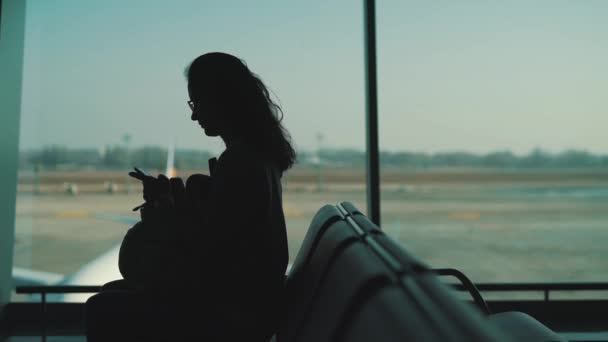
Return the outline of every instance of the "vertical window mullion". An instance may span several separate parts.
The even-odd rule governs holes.
[[[22,75],[25,27],[25,0],[11,0],[0,2],[2,16],[0,24],[0,77],[0,153],[1,160],[0,175],[0,233],[0,316],[4,304],[9,301],[12,289],[12,275],[15,226],[18,154],[22,90]]]
[[[380,200],[379,177],[379,147],[378,143],[377,78],[376,53],[375,6],[375,0],[364,0],[364,46],[365,52],[366,110],[366,173],[367,205],[368,215],[374,223],[380,226]]]

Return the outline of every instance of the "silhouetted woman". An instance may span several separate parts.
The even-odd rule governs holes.
[[[217,160],[211,180],[211,188],[202,209],[199,237],[195,239],[201,275],[201,285],[205,290],[202,309],[216,317],[219,325],[228,330],[223,332],[245,337],[249,340],[268,341],[276,329],[281,312],[284,278],[288,261],[288,248],[282,202],[281,174],[294,164],[295,154],[288,134],[281,124],[282,114],[280,107],[273,102],[265,85],[241,60],[229,54],[215,52],[202,55],[193,61],[186,71],[192,119],[202,127],[206,135],[211,137],[220,136],[227,147]]]
[[[207,136],[222,138],[226,147],[215,163],[212,176],[194,175],[188,179],[184,197],[178,202],[175,190],[184,195],[182,181],[169,183],[166,177],[159,176],[160,183],[152,177],[134,173],[130,174],[144,182],[144,198],[146,202],[142,210],[142,221],[127,232],[121,248],[119,267],[125,279],[106,284],[103,291],[87,300],[87,337],[89,341],[132,340],[268,341],[276,331],[283,311],[284,277],[288,261],[288,248],[282,202],[281,175],[294,164],[295,154],[288,134],[281,124],[282,110],[271,99],[263,82],[239,59],[229,54],[215,52],[202,55],[193,61],[186,71],[191,119],[199,124]],[[173,208],[178,212],[174,221],[162,221],[163,213],[172,212]],[[174,202],[166,199],[170,188]],[[186,206],[177,206],[185,198]]]

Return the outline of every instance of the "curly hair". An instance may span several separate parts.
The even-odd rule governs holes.
[[[217,104],[221,106],[222,114],[222,121],[230,126],[231,130],[257,149],[268,158],[276,162],[282,172],[288,169],[295,163],[296,155],[289,133],[282,124],[283,112],[280,106],[272,100],[268,89],[259,76],[251,71],[244,61],[232,55],[220,52],[210,52],[197,57],[186,69],[185,74],[188,83],[188,87],[196,93],[204,93]]]

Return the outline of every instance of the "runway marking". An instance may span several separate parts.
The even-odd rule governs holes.
[[[455,212],[451,213],[448,217],[451,219],[460,220],[479,220],[481,216],[480,212],[478,211],[464,211],[460,212]]]
[[[284,203],[283,205],[283,209],[285,217],[300,217],[304,214],[303,213],[302,211],[295,208],[288,204]]]
[[[80,210],[76,210],[68,211],[70,210],[66,211],[63,211],[57,212],[55,216],[58,218],[80,218],[87,217],[91,216],[89,211]]]

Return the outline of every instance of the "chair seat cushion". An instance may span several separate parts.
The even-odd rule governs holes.
[[[512,336],[515,340],[520,341],[567,341],[553,331],[532,317],[522,312],[507,312],[499,313],[488,316],[488,319],[504,331]]]

